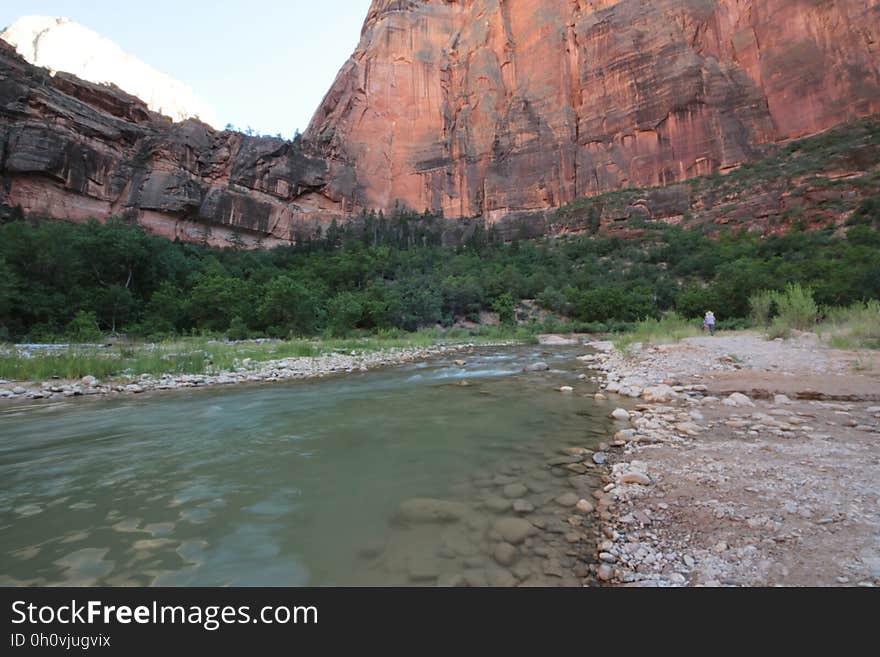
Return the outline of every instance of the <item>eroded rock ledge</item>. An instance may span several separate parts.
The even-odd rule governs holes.
[[[336,183],[346,180],[345,166],[329,161],[300,142],[246,136],[236,132],[216,130],[194,119],[176,123],[149,110],[141,100],[111,86],[97,85],[63,73],[52,76],[22,60],[7,43],[0,40],[0,203],[21,206],[27,212],[77,220],[122,216],[138,221],[154,234],[220,245],[235,243],[272,245],[297,239],[297,234],[312,234],[319,222],[327,222],[346,213],[345,195]]]

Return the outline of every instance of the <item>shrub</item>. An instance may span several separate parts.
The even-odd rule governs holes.
[[[799,283],[791,283],[782,291],[762,290],[751,295],[749,299],[750,317],[756,325],[768,327],[768,337],[772,339],[788,337],[792,329],[805,331],[815,327],[819,318],[819,309],[814,299],[812,290],[804,287]]]
[[[66,328],[66,334],[69,339],[74,342],[83,343],[96,342],[102,340],[102,334],[98,327],[96,315],[92,312],[79,311],[69,323]]]
[[[493,311],[498,313],[501,322],[505,324],[513,324],[516,318],[515,313],[516,304],[512,296],[508,293],[504,293],[493,302]]]
[[[808,330],[816,325],[819,315],[819,310],[813,298],[812,290],[805,288],[798,283],[788,284],[784,293],[780,294],[777,300],[780,321],[790,328],[801,330]]]
[[[767,335],[768,339],[788,339],[791,333],[790,328],[781,318],[777,317],[770,325],[767,330]]]
[[[645,344],[653,343],[676,342],[686,337],[694,336],[700,334],[700,328],[698,323],[683,317],[674,312],[670,312],[660,319],[648,318],[638,323],[635,328],[613,341],[619,350],[625,350],[632,344],[638,342]]]
[[[232,318],[227,334],[228,339],[233,340],[247,340],[250,336],[248,326],[240,316],[236,316]]]
[[[857,303],[845,308],[835,308],[826,310],[826,316],[821,329],[822,333],[830,333],[829,343],[834,347],[843,348],[863,348],[880,349],[880,301],[871,300],[866,303]]]
[[[757,326],[768,326],[771,320],[775,317],[778,312],[778,305],[779,293],[775,291],[766,290],[762,290],[753,294],[749,299],[749,319]]]

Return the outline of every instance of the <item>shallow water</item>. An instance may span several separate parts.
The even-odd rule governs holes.
[[[596,405],[593,385],[577,380],[577,348],[489,348],[428,363],[306,382],[161,393],[109,400],[80,399],[56,403],[6,407],[0,414],[0,584],[278,586],[432,584],[463,572],[469,584],[526,582],[573,584],[578,552],[560,538],[572,509],[562,509],[552,499],[571,488],[569,472],[547,465],[564,447],[593,445],[607,435],[607,409]],[[491,528],[496,517],[516,515],[499,501],[503,484],[524,482],[535,511],[524,515],[546,530],[518,547],[517,567],[502,568],[490,557],[498,541]],[[394,513],[403,500],[427,497],[462,502],[473,512],[464,522],[400,524]],[[523,374],[522,367],[539,359],[551,364],[551,372]],[[575,385],[575,395],[555,391],[564,384]],[[564,573],[546,575],[559,562]],[[456,357],[468,360],[464,367],[455,366]]]

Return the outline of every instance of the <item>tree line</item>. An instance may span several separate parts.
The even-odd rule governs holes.
[[[482,311],[495,311],[510,323],[519,300],[530,299],[568,321],[567,328],[602,330],[673,311],[695,319],[711,308],[722,322],[739,323],[749,316],[749,298],[758,290],[782,289],[795,281],[811,288],[818,305],[839,306],[880,297],[880,238],[877,203],[870,201],[857,213],[846,230],[801,231],[765,238],[745,232],[728,232],[711,238],[699,230],[651,226],[639,242],[599,234],[506,242],[480,224],[469,238],[453,246],[443,245],[441,217],[399,208],[389,215],[365,215],[352,224],[333,224],[318,237],[270,250],[223,249],[151,236],[138,226],[120,219],[83,224],[45,220],[7,212],[0,224],[0,340],[46,341],[69,335],[82,336],[84,328],[151,338],[197,333],[223,334],[231,338],[336,335],[391,329],[414,330],[424,326],[449,325],[460,319],[478,320]]]

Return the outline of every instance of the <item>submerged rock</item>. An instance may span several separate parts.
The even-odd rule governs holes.
[[[497,545],[493,553],[493,556],[498,563],[503,566],[510,566],[517,560],[517,550],[515,546],[506,542],[502,542]]]
[[[525,539],[534,534],[537,530],[531,523],[521,518],[505,517],[496,521],[493,527],[496,532],[507,542],[516,545],[522,543]]]
[[[396,516],[399,520],[411,523],[426,523],[437,522],[444,523],[461,521],[469,512],[469,508],[461,503],[429,498],[415,498],[402,503],[399,507]]]

